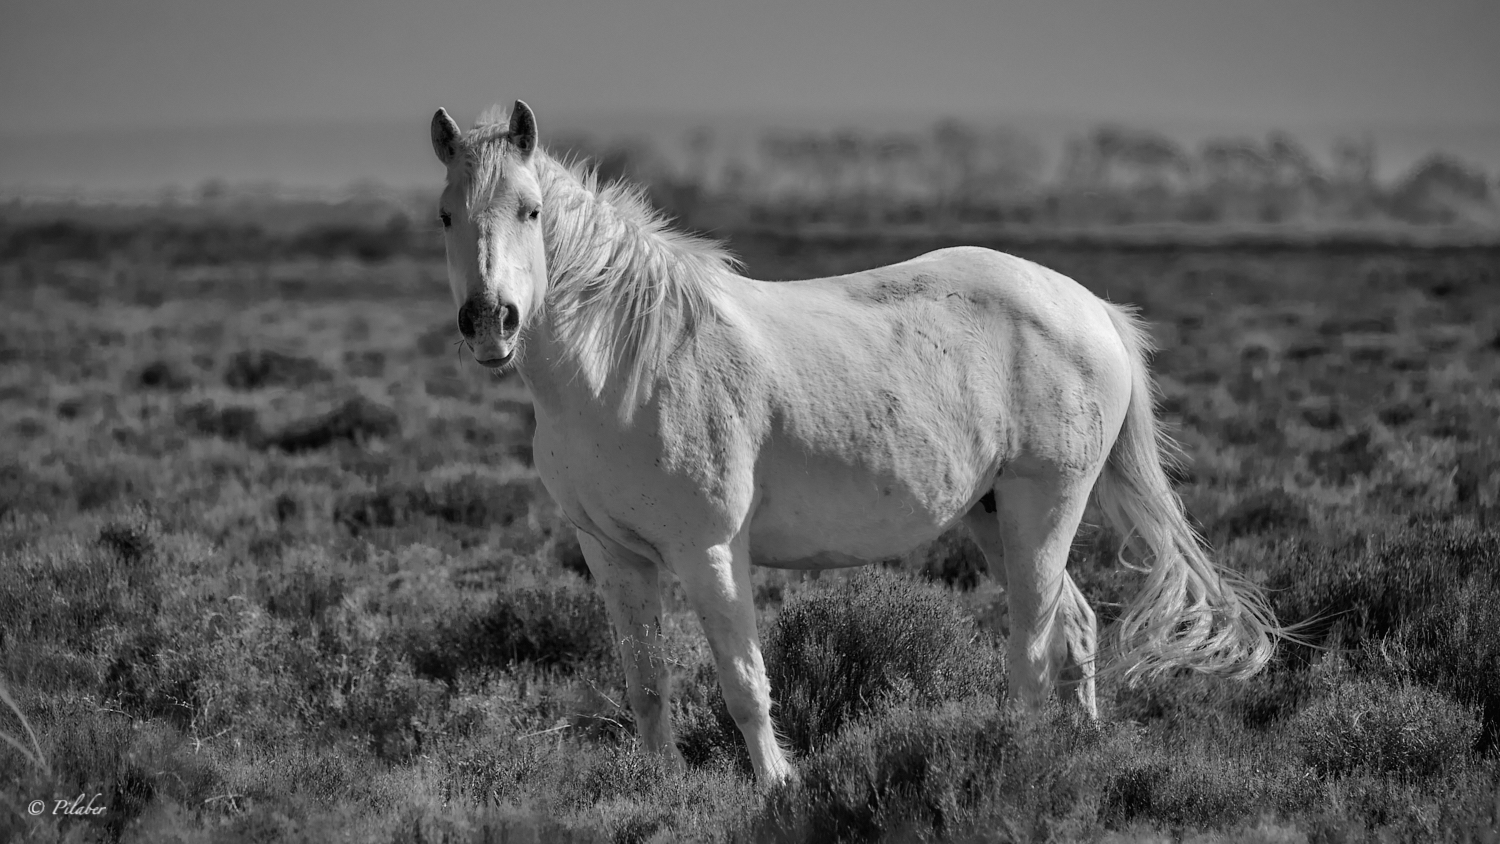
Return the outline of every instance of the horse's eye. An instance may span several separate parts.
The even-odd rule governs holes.
[[[451,219],[451,215],[446,211],[440,211],[440,220],[445,228],[451,227],[452,220]]]
[[[540,209],[538,208],[533,208],[528,215],[528,219],[533,221],[539,219]]]

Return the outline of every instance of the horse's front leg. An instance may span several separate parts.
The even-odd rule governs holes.
[[[701,622],[716,661],[718,678],[728,710],[746,740],[757,779],[766,784],[782,783],[794,775],[787,755],[776,739],[771,714],[770,690],[757,632],[746,530],[730,542],[705,549],[680,549],[664,554],[668,565],[675,571]]]
[[[677,769],[685,768],[684,760],[674,740],[670,706],[671,672],[667,663],[661,628],[661,602],[657,564],[613,542],[600,540],[580,530],[578,536],[587,564],[604,598],[626,675],[627,694],[640,736],[649,751],[661,754]]]

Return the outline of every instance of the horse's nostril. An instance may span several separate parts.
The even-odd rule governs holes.
[[[475,331],[471,303],[467,302],[459,308],[457,323],[460,334],[466,339],[472,339]]]
[[[518,310],[515,306],[508,304],[501,305],[502,317],[501,326],[502,332],[508,334],[513,332],[517,329],[519,322],[519,315]]]

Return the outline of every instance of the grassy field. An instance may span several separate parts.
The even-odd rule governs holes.
[[[811,583],[760,571],[756,585],[781,728],[798,750],[799,785],[758,790],[717,693],[706,645],[675,587],[667,601],[686,774],[667,773],[637,752],[610,633],[574,540],[531,469],[529,404],[519,382],[494,378],[460,353],[440,261],[398,257],[372,264],[298,257],[199,264],[115,251],[76,261],[60,254],[13,254],[0,268],[0,677],[19,711],[1,710],[0,840],[487,841],[1500,841],[1500,249],[1252,248],[1036,246],[1021,250],[1113,300],[1138,303],[1155,326],[1163,409],[1192,460],[1178,487],[1219,556],[1267,586],[1282,622],[1320,619],[1307,633],[1322,649],[1286,647],[1272,669],[1246,684],[1180,676],[1137,689],[1105,681],[1098,725],[1059,711],[1040,721],[1018,718],[1004,703],[1004,594],[978,574],[978,554],[959,534],[869,573]],[[734,241],[756,277],[788,278],[856,269],[905,258],[943,242],[757,237]],[[1139,577],[1114,563],[1115,538],[1087,526],[1074,546],[1074,575],[1106,621]],[[79,795],[100,814],[56,814]]]

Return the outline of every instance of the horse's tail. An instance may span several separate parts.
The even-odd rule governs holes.
[[[1106,304],[1110,318],[1128,350],[1132,371],[1132,387],[1125,421],[1095,489],[1097,503],[1137,556],[1135,567],[1147,573],[1143,589],[1126,605],[1118,626],[1119,659],[1112,670],[1122,670],[1129,683],[1180,667],[1245,678],[1261,670],[1272,657],[1275,638],[1284,635],[1259,587],[1215,564],[1203,540],[1190,524],[1164,468],[1181,460],[1178,448],[1154,417],[1155,387],[1145,362],[1153,347],[1144,326],[1133,311]]]

